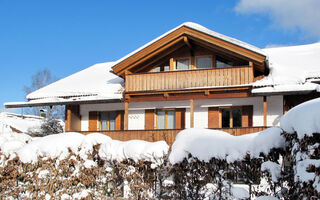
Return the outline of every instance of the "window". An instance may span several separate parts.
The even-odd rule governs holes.
[[[186,70],[190,69],[190,59],[188,58],[184,58],[186,59],[177,59],[176,62],[176,69],[179,70]]]
[[[153,69],[153,72],[157,72],[170,71],[170,66],[164,65],[166,66],[158,66]]]
[[[100,112],[99,115],[100,113],[99,117],[100,117],[99,123],[100,131],[102,131],[115,130],[116,128],[116,121],[117,113],[115,112]]]
[[[212,61],[211,57],[196,57],[196,67],[200,69],[208,69],[212,68]]]
[[[232,67],[232,64],[230,63],[225,62],[217,60],[216,61],[216,68],[228,68]]]
[[[230,107],[226,108],[222,108],[220,109],[221,121],[221,127],[224,128],[232,128],[241,127],[242,125],[242,115],[241,108],[239,107]]]
[[[174,129],[175,127],[175,110],[157,110],[157,129]]]

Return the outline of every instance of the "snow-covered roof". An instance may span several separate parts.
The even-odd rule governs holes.
[[[138,52],[154,43],[164,37],[184,26],[198,31],[209,35],[220,39],[231,43],[244,48],[252,51],[262,55],[266,55],[266,53],[259,48],[252,45],[236,39],[213,31],[199,24],[192,22],[186,22],[172,29],[158,37],[144,45],[132,52],[116,61],[115,65],[119,63]]]
[[[281,47],[269,48],[263,49],[268,55],[269,66],[270,72],[268,76],[254,83],[253,86],[260,88],[253,89],[252,93],[264,93],[305,91],[317,90],[318,85],[310,82],[313,81],[320,80],[320,42],[312,44],[295,46]]]
[[[103,63],[96,64],[81,71],[64,78],[31,93],[27,95],[27,99],[32,102],[33,101],[38,103],[50,101],[56,101],[60,99],[60,101],[72,98],[77,99],[80,99],[76,97],[91,98],[96,97],[92,99],[118,99],[122,98],[122,93],[123,89],[122,85],[123,79],[115,75],[111,72],[111,68],[115,62],[107,62]]]
[[[39,129],[43,121],[43,118],[38,116],[28,115],[21,115],[12,113],[2,112],[0,114],[0,136],[2,132],[3,133],[13,133],[11,132],[25,133],[31,128],[35,129]]]

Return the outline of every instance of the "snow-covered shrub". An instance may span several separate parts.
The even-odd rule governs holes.
[[[41,136],[44,136],[54,134],[62,133],[63,131],[63,126],[61,124],[60,120],[52,118],[48,118],[46,119],[45,119],[41,126],[40,131]]]

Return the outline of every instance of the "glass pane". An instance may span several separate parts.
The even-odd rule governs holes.
[[[175,127],[175,111],[167,111],[167,129],[174,129]]]
[[[196,64],[197,68],[204,69],[210,69],[211,67],[211,58],[209,57],[198,57],[200,58],[196,58]]]
[[[107,129],[107,113],[100,113],[101,128],[101,131],[106,131]]]
[[[157,125],[158,129],[165,129],[165,111],[158,111],[157,113],[158,119],[158,123]]]
[[[176,63],[176,69],[179,70],[188,70],[189,68],[189,59],[179,59],[181,60],[177,60]]]
[[[170,66],[164,66],[164,71],[170,71]]]
[[[229,64],[218,60],[216,60],[216,68],[229,68],[233,66]]]
[[[109,130],[115,130],[115,123],[116,113],[114,112],[110,112],[109,115]]]
[[[240,108],[232,108],[232,113],[233,123],[233,127],[241,127],[242,123],[241,116],[241,112]]]
[[[160,72],[160,67],[155,67],[153,70],[153,72]]]
[[[229,128],[230,126],[230,109],[221,109],[222,115],[222,128]]]

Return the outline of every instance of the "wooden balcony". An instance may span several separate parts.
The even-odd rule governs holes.
[[[102,131],[98,133],[104,134],[112,138],[113,139],[122,141],[135,140],[135,139],[139,140],[143,140],[151,142],[159,141],[164,140],[171,146],[173,143],[177,134],[184,129],[169,129],[167,130],[135,130],[107,131]],[[252,127],[230,128],[218,128],[214,130],[217,130],[224,131],[236,136],[238,136],[261,131],[269,127],[262,126],[260,127]],[[98,131],[83,131],[80,133],[87,134],[92,133]]]
[[[207,69],[191,70],[172,71],[164,72],[148,73],[144,73],[130,74],[126,75],[126,92],[128,93],[132,92],[153,91],[179,90],[183,89],[198,88],[206,87],[229,86],[242,85],[252,83],[254,78],[253,71],[253,67],[247,66],[239,66],[241,67]]]

